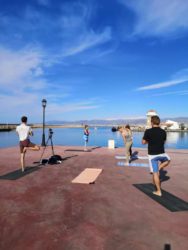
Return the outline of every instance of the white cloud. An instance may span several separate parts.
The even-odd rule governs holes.
[[[147,90],[157,89],[164,88],[180,84],[188,81],[188,79],[180,79],[178,80],[174,80],[163,82],[158,83],[144,86],[137,89],[138,91]]]
[[[182,31],[188,30],[188,1],[170,0],[134,0],[130,1],[124,0],[119,0],[119,1],[133,10],[137,14],[137,18],[135,26],[134,35],[153,36],[164,36],[164,37],[175,34],[175,35]]]
[[[40,104],[39,99],[35,94],[29,93],[20,93],[16,95],[5,95],[1,94],[0,97],[0,108],[1,106],[0,113],[0,122],[20,122],[20,117],[24,115],[28,115],[31,119],[28,119],[31,121],[33,117],[37,121],[37,117],[41,117],[42,113],[42,108],[40,108]]]
[[[111,40],[111,28],[107,26],[103,28],[101,32],[91,29],[88,25],[92,17],[92,13],[96,11],[95,6],[90,2],[84,3],[84,4],[79,1],[75,1],[77,2],[66,3],[62,5],[62,15],[59,22],[59,26],[61,27],[62,47],[62,56],[64,57],[76,55],[94,47],[99,46]]]
[[[96,109],[100,107],[100,105],[95,103],[94,102],[93,100],[89,100],[89,101],[76,102],[72,103],[58,105],[57,103],[53,103],[49,105],[48,110],[48,114],[52,114],[56,113],[57,114],[69,112],[72,112],[80,110],[85,110]]]
[[[101,44],[103,44],[107,42],[111,39],[111,32],[110,28],[106,28],[103,33],[97,34],[93,31],[91,31],[81,36],[79,40],[80,40],[78,44],[74,44],[76,45],[67,49],[63,53],[64,57],[69,56],[75,55],[84,51],[91,48]]]
[[[154,84],[147,85],[140,87],[136,89],[138,91],[149,90],[165,88],[177,85],[182,84],[186,82],[188,82],[188,69],[186,68],[181,70],[180,70],[176,72],[176,73],[172,75],[171,80],[165,81],[166,82],[161,82]]]
[[[179,95],[178,96],[184,95],[188,95],[188,90],[183,90],[179,91],[175,91],[160,93],[152,95],[155,96],[160,96],[173,95],[177,95],[175,96]]]
[[[0,50],[0,86],[3,86],[10,87],[14,86],[18,88],[22,88],[26,86],[28,80],[36,75],[42,74],[42,70],[40,66],[42,62],[41,55],[39,52],[30,50],[12,51],[1,47]]]

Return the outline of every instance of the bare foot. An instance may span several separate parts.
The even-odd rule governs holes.
[[[158,196],[162,196],[162,193],[159,191],[155,191],[152,193]]]

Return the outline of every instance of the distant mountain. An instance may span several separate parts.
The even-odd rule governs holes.
[[[122,124],[139,125],[145,125],[146,123],[146,119],[124,119],[110,120],[94,119],[92,120],[86,120],[68,121],[62,121],[56,120],[48,121],[47,124],[52,125],[82,125],[86,124],[94,126],[97,125],[114,125],[114,126]],[[188,124],[188,117],[178,117],[174,118],[169,117],[165,118],[162,118],[161,121],[164,122],[167,120],[171,120],[176,121],[180,123]]]

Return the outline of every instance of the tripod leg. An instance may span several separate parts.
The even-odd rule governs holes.
[[[42,158],[44,154],[46,148],[48,144],[48,142],[50,138],[49,136],[45,144],[45,148],[44,146],[43,151],[40,158],[39,162],[41,163]]]
[[[54,155],[54,151],[53,144],[52,137],[50,138],[51,140],[51,145],[52,151],[52,155]]]

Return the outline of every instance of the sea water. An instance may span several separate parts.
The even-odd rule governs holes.
[[[52,140],[54,145],[84,146],[83,133],[83,128],[53,128]],[[120,132],[112,132],[110,127],[101,127],[97,128],[90,128],[90,133],[88,146],[95,146],[108,147],[108,140],[115,140],[115,147],[122,147],[124,144]],[[167,137],[166,148],[184,149],[188,149],[188,132],[167,132]],[[9,147],[13,146],[18,145],[18,136],[15,130],[8,132],[0,132],[0,147]],[[145,148],[148,146],[140,144],[143,136],[143,132],[133,132],[133,147],[140,147]],[[34,129],[34,135],[31,139],[31,141],[37,144],[41,144],[42,140],[42,129]],[[45,136],[46,142],[48,139],[48,129],[45,129]]]

